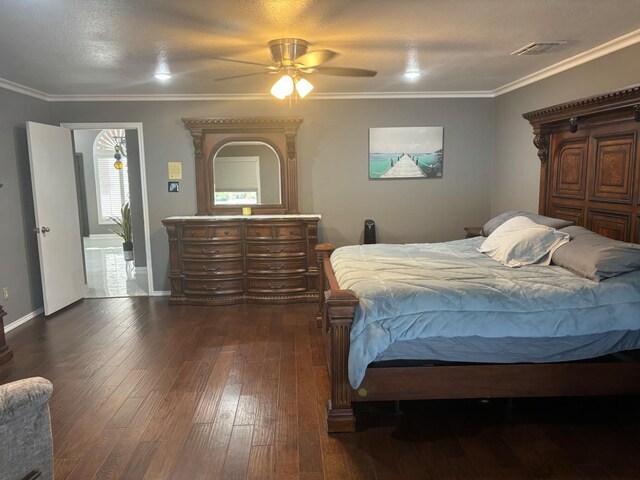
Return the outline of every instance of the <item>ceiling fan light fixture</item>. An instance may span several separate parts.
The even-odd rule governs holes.
[[[294,83],[293,78],[289,75],[284,75],[271,87],[271,94],[277,98],[284,99],[293,93],[294,89]]]
[[[307,80],[303,78],[297,78],[295,84],[295,88],[297,93],[300,98],[306,97],[315,87]]]

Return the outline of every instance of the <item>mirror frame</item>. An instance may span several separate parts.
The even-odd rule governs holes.
[[[297,175],[297,150],[296,145],[297,131],[303,120],[301,117],[226,117],[224,118],[182,118],[185,128],[189,130],[192,137],[194,148],[197,202],[197,215],[227,215],[241,214],[243,207],[250,206],[254,214],[298,214]],[[213,156],[227,143],[237,141],[256,141],[263,142],[274,148],[280,159],[281,193],[281,204],[260,205],[216,206],[213,201]]]

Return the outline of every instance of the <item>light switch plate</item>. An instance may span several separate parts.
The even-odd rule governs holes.
[[[182,178],[182,163],[180,162],[168,162],[168,176],[169,180],[181,180]]]

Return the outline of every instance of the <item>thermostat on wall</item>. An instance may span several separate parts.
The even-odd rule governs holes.
[[[171,181],[169,182],[168,183],[168,192],[174,193],[179,192],[179,182],[175,181]]]

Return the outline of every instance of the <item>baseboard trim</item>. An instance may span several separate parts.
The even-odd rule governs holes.
[[[152,296],[170,296],[171,292],[169,291],[156,291],[154,290],[152,294]]]
[[[18,327],[19,326],[24,324],[30,320],[36,317],[44,312],[44,310],[42,307],[32,312],[31,312],[15,321],[5,326],[4,329],[5,333],[6,333]]]

